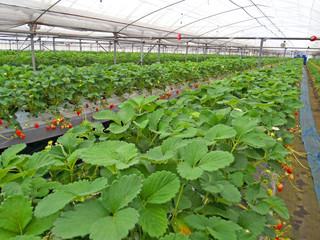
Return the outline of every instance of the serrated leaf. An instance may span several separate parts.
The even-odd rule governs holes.
[[[236,232],[236,233],[239,240],[257,240],[257,238],[249,232],[247,232],[243,229],[241,229]]]
[[[164,113],[164,110],[162,109],[158,109],[154,111],[148,115],[149,125],[149,129],[152,131],[156,132],[158,129],[158,125],[160,120]]]
[[[8,231],[2,228],[0,228],[0,239],[3,240],[10,240],[17,235],[17,233],[10,231]]]
[[[119,134],[124,132],[128,129],[130,125],[129,124],[122,126],[115,123],[111,123],[108,128],[109,131],[114,134]]]
[[[157,147],[151,149],[145,154],[141,156],[143,159],[147,159],[155,162],[160,163],[172,158],[173,158],[174,154],[174,152],[172,151],[168,151],[163,153],[161,145]]]
[[[7,230],[12,232],[19,233],[25,228],[30,221],[32,217],[32,208],[31,203],[28,199],[28,198],[21,195],[17,195],[7,198],[0,206],[0,228]]]
[[[182,233],[174,234],[176,233],[171,233],[165,236],[160,238],[160,240],[187,240],[190,238]]]
[[[108,180],[107,178],[98,178],[91,182],[91,183],[87,180],[86,179],[71,183],[66,185],[62,185],[56,189],[58,190],[71,193],[78,196],[86,196],[97,192],[103,189],[107,186]]]
[[[254,236],[257,236],[262,233],[262,232],[266,226],[266,221],[265,217],[261,215],[250,210],[246,210],[241,212],[238,220],[238,224],[244,228],[244,229],[248,229]]]
[[[31,181],[31,195],[35,197],[43,197],[47,195],[51,189],[55,189],[61,185],[59,182],[48,182],[44,179],[42,178],[32,178]]]
[[[180,183],[178,177],[174,174],[170,172],[166,171],[159,171],[161,172],[156,172],[152,174],[146,179],[144,180],[142,189],[140,195],[142,199],[146,202],[151,203],[161,204],[166,202],[173,198],[178,191],[180,186]]]
[[[218,124],[209,129],[205,135],[205,138],[209,139],[214,141],[215,140],[231,138],[235,136],[236,136],[236,131],[231,127],[227,126],[223,124]]]
[[[22,167],[25,171],[34,170],[38,169],[42,167],[51,165],[55,163],[56,161],[55,159],[51,157],[48,153],[39,152],[34,154],[33,154]]]
[[[113,165],[122,163],[122,164],[130,166],[132,163],[129,161],[139,154],[134,144],[127,143],[122,141],[103,141],[105,142],[96,143],[91,147],[83,151],[78,156],[83,159],[84,162],[94,165],[108,167]]]
[[[16,144],[4,150],[1,155],[1,159],[2,165],[3,167],[7,167],[10,163],[10,162],[16,155],[17,154],[25,148],[26,148],[27,145],[25,144]]]
[[[289,219],[290,217],[288,210],[284,201],[281,199],[275,196],[273,196],[263,200],[267,203],[268,203],[272,210],[273,210],[281,217],[285,219]]]
[[[54,222],[55,222],[59,215],[59,212],[48,217],[40,219],[38,219],[34,217],[32,219],[25,229],[24,232],[24,234],[29,235],[39,235],[46,231],[52,227]]]
[[[124,238],[128,235],[129,230],[133,228],[138,221],[139,216],[137,211],[132,208],[127,208],[119,211],[113,216],[108,216],[100,219],[94,223],[90,231],[90,238],[94,240],[105,240],[106,236],[110,239],[116,240],[120,240]]]
[[[76,149],[80,143],[84,142],[84,139],[80,138],[77,138],[76,134],[70,133],[69,132],[58,138],[57,142],[62,144],[63,147],[65,152],[70,155]],[[74,132],[74,129],[73,130]]]
[[[77,196],[73,194],[66,192],[56,192],[52,194],[51,194],[44,198],[40,201],[39,202],[36,208],[34,213],[37,218],[43,218],[55,213],[61,209],[63,208]]]
[[[122,124],[125,124],[129,122],[134,116],[135,115],[135,111],[133,107],[129,104],[125,104],[125,102],[121,107],[117,114],[119,119],[124,123]]]
[[[188,197],[182,194],[180,197],[179,202],[177,208],[177,210],[182,210],[190,208],[192,205],[191,201],[188,198]],[[176,196],[176,198],[174,200],[174,205],[176,206],[178,198],[178,196]]]
[[[263,215],[267,214],[270,210],[270,206],[265,202],[264,201],[260,201],[255,205],[251,204],[247,204],[250,206],[252,210],[258,213]]]
[[[10,196],[17,195],[29,196],[31,193],[31,178],[28,176],[27,176],[23,179],[21,179],[21,178],[7,183],[2,186],[2,193],[6,198]]]
[[[266,227],[263,232],[263,235],[267,236],[272,239],[276,238],[277,236],[277,235],[274,230],[268,227]]]
[[[241,194],[237,187],[236,187],[232,184],[228,182],[224,181],[223,183],[222,181],[223,186],[223,190],[220,193],[223,198],[228,201],[237,203],[241,201]]]
[[[79,236],[83,237],[86,235],[88,235],[93,224],[100,219],[107,216],[107,212],[106,211],[99,200],[90,200],[80,204],[76,205],[72,211],[68,211],[63,213],[57,220],[54,224],[52,231],[56,236],[63,238],[73,238]]]
[[[189,235],[190,240],[209,240],[209,236],[207,235],[203,232],[194,232],[192,233],[191,233],[190,237]]]
[[[269,142],[273,142],[275,145],[275,141],[269,136],[263,133],[260,133],[253,132],[245,134],[239,140],[245,143],[249,146],[256,148],[266,148],[268,143]]]
[[[202,122],[204,122],[208,123],[212,125],[216,125],[218,121],[218,120],[217,116],[211,111],[209,110],[205,110],[200,113],[199,117]]]
[[[236,172],[234,173],[233,173],[229,175],[229,179],[230,183],[231,183],[236,186],[239,187],[241,187],[243,185],[244,181],[244,177],[242,172]]]
[[[129,175],[131,176],[125,176],[123,177],[119,180],[114,181],[111,186],[108,187],[102,194],[102,202],[105,208],[110,212],[114,214],[115,213],[120,209],[122,208],[132,201],[137,195],[140,192],[142,184],[141,185],[141,180],[138,176],[134,175]]]
[[[196,166],[194,167],[188,163],[187,162],[183,162],[178,165],[177,170],[181,177],[182,177],[188,180],[194,180],[199,178],[203,174],[203,170],[200,168]]]
[[[139,225],[142,227],[143,231],[147,232],[151,237],[159,237],[163,235],[166,232],[168,219],[167,218],[166,212],[163,210],[161,206],[155,205],[150,204],[152,205],[147,204],[145,208],[140,208],[139,211],[140,216],[139,221]]]
[[[99,111],[99,112],[94,114],[93,117],[98,120],[111,120],[119,124],[121,124],[121,122],[118,116],[115,112],[108,110],[101,110],[103,111]]]
[[[232,120],[232,125],[233,127],[236,131],[238,136],[240,136],[246,133],[250,132],[255,129],[259,122],[259,120],[255,118],[243,117],[239,117],[239,118]]]
[[[201,159],[198,166],[204,170],[207,171],[215,171],[223,168],[230,165],[234,160],[234,156],[231,153],[219,150],[218,150],[207,153],[202,159]]]
[[[234,223],[222,219],[217,217],[212,217],[210,218],[209,219],[209,226],[207,226],[207,229],[211,235],[215,238],[219,240],[237,240],[236,232],[234,231],[238,228],[236,227],[235,227]]]
[[[219,178],[218,174],[214,174],[217,172],[213,172],[211,173],[207,173],[203,175],[202,174],[201,180],[200,182],[203,189],[208,192],[213,193],[220,193],[224,188],[223,181],[224,183],[223,178],[221,179]]]
[[[207,226],[209,225],[209,219],[202,215],[190,215],[184,218],[185,223],[186,223],[193,228],[197,229],[198,230],[205,231]]]
[[[191,165],[195,165],[208,151],[208,150],[207,146],[203,144],[203,142],[195,140],[194,141],[186,145],[187,146],[183,148],[181,156],[183,161],[188,163]]]

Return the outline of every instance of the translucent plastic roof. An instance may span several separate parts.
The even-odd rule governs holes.
[[[28,23],[37,23],[37,27],[33,29],[39,34],[56,36],[58,35],[79,38],[106,39],[113,38],[115,33],[119,38],[127,38],[140,41],[144,36],[145,40],[156,42],[158,38],[168,38],[163,41],[179,44],[206,44],[216,46],[241,46],[256,47],[260,45],[260,39],[236,39],[240,38],[267,38],[263,46],[278,47],[285,40],[270,40],[269,38],[309,38],[313,35],[320,35],[320,0],[315,0],[0,0],[0,32],[29,33]],[[299,40],[292,40],[286,39],[286,46],[300,48],[320,48],[319,41]],[[181,41],[175,38],[181,33]],[[215,39],[221,37],[225,39]]]

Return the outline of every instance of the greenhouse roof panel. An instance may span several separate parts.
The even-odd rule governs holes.
[[[224,37],[289,38],[307,38],[320,32],[320,2],[315,0],[218,0],[119,0],[115,1],[107,0],[30,0],[26,1],[20,0],[0,0],[0,31],[25,32],[29,31],[28,23],[37,23],[35,31],[40,34],[57,34],[81,37],[112,37],[114,32],[119,37],[134,37],[138,39],[142,37],[154,39],[168,37],[172,38],[169,42],[178,42],[174,39],[180,32],[182,39],[188,37],[184,42],[190,42],[206,44],[217,44],[216,39],[197,39],[201,37],[215,38]],[[260,40],[245,40],[231,39],[218,41],[223,44],[227,42],[236,45],[259,46]],[[292,47],[314,47],[318,46],[317,42],[289,40],[286,45]],[[282,41],[270,41],[266,40],[265,46],[279,46]]]

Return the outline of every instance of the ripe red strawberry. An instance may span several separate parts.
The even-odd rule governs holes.
[[[96,107],[96,111],[99,111],[98,107],[97,109]]]
[[[57,120],[55,119],[51,122],[54,124],[58,123],[57,122]]]
[[[276,227],[279,231],[281,229],[283,225],[281,221],[279,225],[276,225]]]
[[[179,90],[177,90],[176,92],[178,95],[179,91]]]
[[[293,170],[289,168],[287,169],[287,173],[292,174]]]
[[[295,115],[298,115],[298,112],[295,112]]]
[[[279,239],[278,235],[275,239],[275,240],[279,240]]]
[[[20,138],[21,136],[21,139],[24,139],[26,135],[25,134],[21,134]]]
[[[57,128],[55,127],[57,126],[53,125],[50,127],[54,130]]]
[[[78,116],[79,116],[81,112],[79,111],[76,112]]]
[[[96,118],[92,117],[93,120],[96,120],[94,119]]]
[[[200,85],[196,85],[195,88],[198,88],[199,86]]]
[[[0,125],[2,125],[2,120],[0,118]]]
[[[63,122],[65,120],[62,118],[60,118],[60,122]]]
[[[6,124],[5,126],[6,130],[8,128]]]
[[[72,124],[71,123],[67,126],[70,128],[72,128]]]
[[[173,88],[170,89],[173,90]]]
[[[90,105],[86,104],[86,108],[89,108],[89,106]]]
[[[110,106],[111,110],[114,106],[113,102]]]
[[[278,183],[277,188],[280,193],[282,191],[284,186],[282,185],[284,184],[279,184]]]
[[[19,137],[21,134],[21,130],[16,130],[16,133]]]
[[[48,126],[45,128],[49,131],[50,130],[50,126]]]
[[[39,124],[37,123],[35,123],[35,127],[38,128],[39,126]]]

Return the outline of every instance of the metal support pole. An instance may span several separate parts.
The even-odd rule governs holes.
[[[98,41],[96,41],[97,49],[97,53],[99,50],[99,48]]]
[[[204,50],[204,61],[206,61],[207,48],[207,44],[206,43]]]
[[[283,61],[284,63],[285,59],[286,53],[287,48],[284,48]]]
[[[160,53],[161,47],[160,40],[158,40],[158,62],[160,62]]]
[[[55,45],[55,38],[53,38],[53,52],[55,53],[56,52]]]
[[[42,51],[42,46],[41,37],[39,37],[39,50]]]
[[[131,52],[133,53],[134,45],[133,43],[132,46]]]
[[[80,52],[82,52],[82,42],[80,38],[79,40]]]
[[[18,40],[16,40],[16,49],[19,50],[19,47]]]
[[[12,50],[11,47],[11,41],[9,39],[9,49]]]
[[[187,62],[188,58],[188,43],[187,43],[185,57],[185,62]]]
[[[142,42],[141,45],[140,51],[141,55],[140,60],[140,65],[144,64],[143,63],[143,54],[144,42]]]
[[[117,63],[117,42],[115,37],[114,42],[114,65],[118,64]]]
[[[260,43],[259,58],[258,65],[258,69],[260,69],[261,63],[262,50],[263,46],[264,39],[261,39]]]
[[[32,33],[31,35],[30,33],[31,47],[32,61],[33,71],[37,70],[36,69],[35,60],[34,45],[34,34]],[[30,32],[33,32],[33,24],[29,24]]]
[[[196,49],[196,62],[198,62],[198,46]]]

